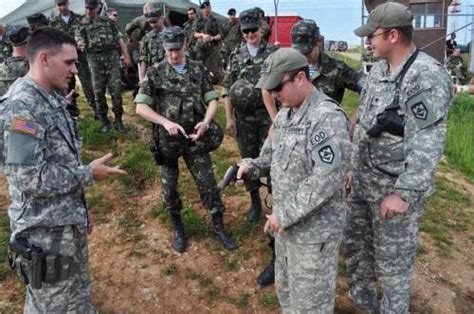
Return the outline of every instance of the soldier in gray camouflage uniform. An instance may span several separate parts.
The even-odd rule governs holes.
[[[207,78],[206,71],[202,63],[186,59],[184,49],[185,36],[183,28],[178,27],[168,27],[162,32],[164,47],[166,51],[166,59],[148,69],[135,100],[137,104],[136,112],[147,120],[159,126],[155,141],[155,157],[160,166],[163,208],[169,212],[174,228],[173,248],[180,253],[186,249],[186,241],[183,224],[181,218],[182,203],[178,193],[178,162],[179,156],[183,158],[197,185],[202,203],[212,216],[214,234],[226,249],[236,249],[237,245],[225,232],[223,222],[223,215],[224,207],[217,188],[210,157],[209,150],[217,148],[223,137],[212,147],[208,147],[207,138],[216,132],[217,125],[213,120],[216,115],[218,94],[214,89]]]
[[[260,77],[261,68],[265,59],[279,48],[266,42],[261,37],[258,12],[253,9],[240,12],[240,28],[246,43],[231,54],[223,83],[224,90],[222,94],[226,108],[227,131],[233,136],[237,138],[241,158],[256,158],[268,134],[268,130],[271,124],[271,120],[267,111],[260,91],[254,87]],[[259,192],[260,180],[248,180],[245,186],[250,193],[252,204],[247,217],[248,221],[258,221],[261,213],[261,201]]]
[[[345,216],[343,197],[343,182],[350,155],[350,144],[348,132],[348,120],[343,111],[335,101],[315,89],[310,80],[307,59],[296,50],[289,48],[281,48],[267,58],[257,87],[268,90],[281,102],[283,107],[278,113],[275,119],[273,136],[268,138],[259,157],[254,159],[243,159],[236,178],[242,178],[243,173],[254,178],[269,170],[273,179],[273,214],[267,215],[264,232],[274,232],[276,243],[276,285],[278,298],[284,313],[333,313],[334,308],[338,253]]]
[[[452,97],[452,87],[450,77],[442,65],[426,54],[418,51],[412,41],[412,14],[405,5],[389,2],[376,7],[370,14],[367,23],[354,31],[356,35],[367,38],[367,42],[375,57],[380,60],[374,64],[367,78],[367,83],[362,92],[353,142],[352,161],[353,173],[346,178],[346,189],[352,188],[348,197],[349,209],[345,234],[346,262],[351,296],[361,309],[368,312],[393,313],[408,313],[411,281],[416,253],[419,223],[426,199],[433,193],[436,166],[442,154],[446,133],[446,117]],[[383,294],[378,306],[376,284],[377,279],[381,283]]]
[[[74,38],[76,32],[81,25],[80,21],[84,16],[77,14],[69,9],[69,0],[55,0],[59,14],[51,20],[51,26],[61,30],[67,33]],[[96,106],[94,94],[92,86],[91,75],[85,51],[78,50],[78,58],[79,62],[77,66],[78,68],[78,74],[84,94],[88,103],[94,112],[96,112]],[[74,78],[70,83],[69,91],[75,89],[76,82]]]
[[[6,58],[4,62],[0,64],[0,96],[6,94],[9,88],[13,83],[17,79],[24,76],[28,71],[28,61],[26,57],[26,47],[29,34],[29,29],[25,26],[19,26],[21,27],[16,27],[9,31],[8,36],[9,40],[13,46],[13,52],[12,56]]]
[[[6,29],[3,25],[0,24],[0,62],[3,62],[6,57],[11,56],[12,52],[12,48],[11,45],[8,40]]]
[[[98,117],[102,125],[100,130],[104,133],[108,132],[112,126],[107,116],[108,108],[107,102],[105,97],[106,89],[108,88],[112,99],[113,109],[115,116],[114,126],[119,133],[125,131],[122,119],[123,110],[122,105],[122,86],[120,74],[120,62],[118,50],[116,48],[118,43],[122,51],[123,59],[125,67],[130,66],[131,61],[125,46],[114,23],[106,17],[97,15],[98,4],[98,0],[85,0],[86,11],[86,15],[81,22],[82,26],[76,31],[76,38],[79,49],[85,49],[91,70],[93,88],[97,107],[97,111]]]
[[[292,48],[296,49],[306,56],[309,62],[310,76],[314,86],[319,90],[335,100],[339,103],[341,103],[346,88],[359,93],[364,85],[364,74],[353,69],[341,61],[332,58],[323,52],[324,39],[320,34],[319,26],[312,20],[301,20],[293,26],[291,31],[292,43]]]
[[[243,37],[241,32],[239,18],[236,17],[236,10],[232,7],[228,12],[229,21],[223,25],[222,30],[223,28],[223,35],[224,37],[222,41],[221,52],[224,62],[224,68],[228,67],[227,66],[227,62],[229,58],[231,53],[235,50],[239,48],[243,41]]]
[[[213,84],[217,84],[223,81],[223,68],[219,48],[219,44],[223,37],[223,33],[222,28],[216,18],[212,15],[212,11],[210,1],[203,1],[200,7],[202,14],[196,21],[193,28],[193,36],[197,41],[195,46],[196,52],[196,60],[202,61],[210,71]]]
[[[11,261],[20,278],[26,285],[25,313],[96,313],[91,301],[90,278],[88,268],[88,231],[92,231],[92,223],[88,218],[84,195],[84,187],[96,180],[104,179],[114,174],[124,173],[121,169],[106,167],[103,163],[111,158],[110,154],[94,161],[89,165],[82,165],[80,154],[81,143],[76,124],[66,109],[67,101],[55,91],[67,89],[69,80],[76,74],[77,53],[74,39],[56,28],[44,27],[32,33],[28,46],[28,57],[30,64],[30,71],[27,76],[16,81],[5,96],[0,99],[0,166],[2,166],[10,187],[11,204],[8,211],[11,229]],[[40,250],[43,254],[33,255]]]
[[[165,56],[165,52],[163,46],[162,40],[160,34],[164,27],[164,17],[162,11],[158,9],[146,13],[147,21],[151,25],[153,29],[144,36],[140,44],[140,77],[144,78],[146,69],[154,64],[159,62],[163,60]]]

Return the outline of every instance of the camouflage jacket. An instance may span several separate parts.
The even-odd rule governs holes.
[[[343,98],[345,89],[347,88],[360,94],[360,92],[364,84],[365,75],[361,72],[356,71],[343,62],[330,57],[323,53],[320,58],[319,67],[319,71],[316,72],[315,76],[311,78],[314,86],[321,91],[341,104]]]
[[[28,62],[26,57],[12,57],[7,58],[4,62],[0,64],[0,96],[4,95],[8,90],[15,80],[19,78],[24,76],[28,71],[29,67]]]
[[[51,21],[51,26],[59,29],[67,33],[74,38],[76,34],[76,32],[81,26],[81,21],[84,17],[84,16],[77,14],[72,11],[70,11],[70,16],[68,22],[66,23],[60,15],[55,16]]]
[[[460,85],[463,85],[467,83],[469,76],[469,74],[465,65],[463,58],[460,56],[455,56],[451,55],[446,61],[446,67],[448,71],[451,75],[452,76],[456,78],[456,83]]]
[[[125,32],[130,39],[135,42],[140,42],[147,32],[151,31],[152,29],[150,25],[147,21],[147,18],[143,15],[133,19],[130,23],[126,24],[125,31]]]
[[[183,28],[185,33],[186,39],[186,45],[188,50],[193,50],[196,42],[196,40],[194,37],[194,28],[195,20],[192,24],[190,21],[186,21],[188,22],[184,23]]]
[[[268,22],[267,23],[267,19],[265,17],[261,19],[260,28],[261,26],[262,37],[265,41],[269,41],[271,34],[271,29]]]
[[[83,41],[86,45],[86,52],[107,52],[111,50],[115,50],[118,42],[121,38],[118,30],[112,21],[106,17],[99,16],[94,19],[91,19],[86,16],[81,20],[81,25],[76,32],[76,41]]]
[[[432,194],[434,190],[434,174],[436,166],[442,154],[446,133],[446,119],[452,96],[452,85],[450,77],[444,67],[435,60],[423,52],[419,52],[417,58],[407,71],[401,84],[398,114],[404,118],[404,137],[393,135],[385,131],[376,137],[370,137],[367,133],[377,122],[377,115],[385,111],[385,107],[393,103],[396,83],[402,70],[403,64],[395,71],[388,73],[388,66],[385,60],[378,61],[373,66],[367,78],[366,84],[361,95],[357,123],[355,128],[353,141],[352,164],[359,192],[363,194],[368,201],[380,202],[382,198],[394,192],[399,192],[404,200],[413,203]]]
[[[61,96],[55,93],[50,94],[45,91],[29,78],[25,77],[16,81],[0,102],[1,161],[4,165],[4,171],[10,187],[11,204],[9,208],[9,213],[12,235],[31,228],[51,227],[69,225],[85,225],[87,221],[87,213],[84,197],[83,187],[93,182],[92,171],[90,167],[82,164],[80,154],[81,142],[76,123],[71,117],[66,109],[67,101]]]
[[[222,27],[223,31],[223,35],[224,37],[223,41],[224,45],[224,49],[232,51],[235,49],[239,47],[242,42],[243,39],[242,34],[240,28],[240,24],[238,20],[234,22],[229,21]]]
[[[161,37],[159,32],[152,30],[145,35],[142,40],[140,46],[140,62],[145,62],[148,67],[163,60],[165,56],[165,51],[163,47],[163,41]]]
[[[272,178],[272,211],[276,214],[278,223],[285,231],[281,236],[289,241],[301,243],[320,243],[330,240],[339,240],[343,229],[345,214],[343,199],[343,182],[350,156],[350,143],[348,129],[348,120],[343,111],[335,102],[319,91],[315,90],[305,100],[297,111],[287,108],[281,108],[275,119],[273,137],[267,139],[257,159],[243,159],[244,165],[251,169],[252,176],[257,177],[269,170]]]
[[[2,62],[8,57],[12,55],[12,47],[6,36],[4,34],[0,40],[0,62]]]
[[[193,25],[193,33],[196,33],[195,32],[208,34],[212,36],[215,36],[219,34],[223,35],[222,27],[221,26],[217,20],[212,14],[209,18],[205,19],[202,17],[198,18],[194,24]],[[215,41],[211,42],[211,43],[215,44],[216,42]]]
[[[229,58],[229,62],[226,71],[224,79],[222,84],[224,89],[222,96],[228,96],[230,87],[239,79],[245,79],[253,85],[257,83],[261,75],[261,67],[266,58],[272,53],[278,49],[278,47],[264,41],[261,41],[259,49],[255,58],[251,56],[246,45],[242,45],[239,49],[234,51]]]
[[[171,121],[179,124],[190,134],[194,132],[194,126],[204,118],[205,110],[203,103],[206,104],[211,100],[220,98],[218,94],[214,89],[213,85],[209,82],[204,65],[200,62],[191,60],[187,60],[186,65],[187,70],[185,74],[178,74],[166,59],[159,63],[149,67],[135,100],[136,103],[142,103],[148,105],[161,115]],[[156,103],[156,108],[152,108],[154,103]]]

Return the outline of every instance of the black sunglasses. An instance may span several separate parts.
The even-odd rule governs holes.
[[[267,91],[272,92],[276,93],[281,92],[281,91],[287,83],[295,81],[294,80],[294,78],[292,78],[281,82],[281,83],[274,88]]]
[[[251,28],[243,30],[242,31],[244,34],[255,33],[260,29],[257,27],[254,28]]]

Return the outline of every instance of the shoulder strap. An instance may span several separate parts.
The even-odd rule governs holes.
[[[415,51],[406,62],[403,67],[400,73],[396,83],[395,94],[393,102],[385,109],[397,109],[400,107],[399,104],[400,93],[401,85],[405,75],[410,67],[416,59],[417,55],[418,55],[419,51],[417,48]]]

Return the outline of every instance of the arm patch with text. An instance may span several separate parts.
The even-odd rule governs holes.
[[[339,146],[339,144],[336,140],[335,134],[329,135],[327,131],[322,129],[315,131],[310,140],[311,151],[313,166],[321,169],[321,174],[326,174],[331,172],[335,169],[340,167],[341,161],[341,152]]]

